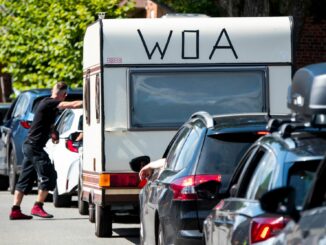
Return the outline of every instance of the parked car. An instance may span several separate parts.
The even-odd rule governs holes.
[[[3,120],[5,117],[11,105],[11,103],[0,103],[0,127],[3,123]],[[7,190],[9,186],[8,181],[8,176],[6,176],[0,175],[0,190]],[[4,151],[1,150],[5,148],[5,144],[0,139],[0,162],[0,163],[3,162],[5,161],[6,154],[5,156]],[[0,138],[1,136],[1,129],[0,131]],[[1,164],[0,164],[0,168],[1,168]]]
[[[163,170],[154,172],[140,193],[141,242],[141,244],[202,244],[202,229],[203,221],[218,201],[217,190],[221,193],[225,191],[231,175],[241,157],[254,141],[262,135],[267,133],[266,128],[269,116],[265,114],[245,114],[216,116],[212,117],[208,113],[200,112],[193,115],[179,130],[167,148],[163,158],[167,158]]]
[[[4,124],[3,123],[3,121],[5,117],[11,106],[11,103],[0,103],[0,125]]]
[[[229,195],[218,203],[204,223],[204,234],[206,244],[271,244],[277,235],[285,226],[289,219],[285,216],[272,216],[264,211],[259,204],[259,200],[265,192],[279,187],[288,186],[292,187],[298,195],[290,201],[293,208],[300,210],[304,202],[304,198],[308,193],[318,166],[326,151],[326,123],[324,119],[325,109],[326,82],[325,75],[319,76],[326,73],[326,62],[322,74],[320,66],[312,66],[298,71],[295,75],[291,86],[289,90],[288,107],[292,109],[294,117],[290,120],[281,120],[273,119],[268,125],[274,132],[261,138],[252,145],[239,164],[229,186]]]
[[[263,137],[253,144],[249,150],[244,156],[238,167],[229,187],[230,195],[219,203],[216,206],[204,222],[204,235],[206,244],[252,244],[264,241],[275,235],[277,231],[285,227],[287,221],[282,218],[278,219],[270,218],[261,208],[259,204],[259,200],[266,191],[279,187],[290,185],[299,193],[295,201],[296,204],[299,208],[303,203],[303,198],[307,192],[319,163],[326,151],[326,133],[315,132],[315,129],[307,129],[304,131],[297,130],[278,133],[278,132]],[[264,226],[269,226],[271,230],[268,234],[265,234]]]
[[[0,142],[4,147],[0,149],[0,154],[5,156],[5,160],[0,162],[0,175],[2,175],[9,178],[9,182],[5,183],[2,189],[7,189],[9,184],[9,189],[12,194],[14,193],[16,183],[21,170],[21,166],[23,158],[22,145],[27,136],[28,131],[31,125],[37,105],[42,99],[51,95],[51,89],[33,89],[20,93],[11,106],[7,114],[1,127],[1,135]],[[67,100],[82,100],[82,89],[69,89],[68,93]]]
[[[45,149],[54,165],[57,173],[57,182],[56,187],[53,192],[53,203],[55,207],[66,207],[71,205],[71,199],[73,195],[77,195],[77,190],[79,178],[79,165],[80,163],[79,156],[80,158],[79,149],[82,144],[82,139],[77,141],[76,138],[82,133],[83,119],[83,109],[65,109],[57,121],[54,128],[58,136],[58,140],[53,139],[49,139],[45,147]]]
[[[263,210],[277,217],[289,217],[291,220],[285,228],[270,244],[287,244],[291,245],[298,244],[307,245],[322,244],[326,244],[326,187],[325,183],[326,175],[326,159],[324,158],[318,169],[311,186],[301,208],[295,205],[298,198],[304,198],[304,193],[300,192],[295,188],[289,187],[285,187],[273,190],[263,195],[260,201]],[[292,85],[289,91],[290,95],[288,101],[289,107],[298,114],[306,121],[310,119],[311,123],[319,128],[326,128],[325,114],[326,102],[325,103],[326,93],[326,63],[320,63],[307,66],[298,70],[294,76]]]
[[[283,216],[291,218],[291,220],[280,234],[276,236],[272,244],[277,245],[287,244],[288,245],[295,245],[299,244],[304,245],[310,245],[325,244],[326,238],[326,187],[325,183],[326,175],[326,157],[320,165],[316,173],[311,187],[303,205],[302,209],[298,210],[295,205],[296,196],[301,196],[302,194],[291,187],[284,187],[273,190],[264,194],[260,201],[261,205],[265,211],[274,214],[276,217]],[[278,207],[284,207],[281,209]]]

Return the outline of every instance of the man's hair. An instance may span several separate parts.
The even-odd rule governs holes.
[[[54,86],[53,88],[54,92],[59,93],[66,92],[68,88],[68,85],[64,82],[57,82]]]

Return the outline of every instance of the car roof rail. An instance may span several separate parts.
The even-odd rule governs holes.
[[[201,118],[204,122],[207,128],[210,128],[214,126],[214,122],[213,118],[208,112],[204,111],[199,111],[191,115],[190,119],[199,118]]]
[[[290,134],[296,131],[296,130],[308,128],[311,125],[308,123],[300,122],[298,123],[286,123],[281,125],[279,129],[279,132],[282,138],[288,138],[290,136],[292,135]]]
[[[266,128],[270,133],[277,131],[280,127],[282,125],[286,123],[291,123],[295,122],[295,118],[294,117],[290,117],[288,118],[271,118],[268,122]]]

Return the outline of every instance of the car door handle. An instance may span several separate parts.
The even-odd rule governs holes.
[[[220,226],[224,224],[225,224],[224,220],[220,219],[216,219],[215,221],[214,219],[214,224],[218,225],[216,226]]]
[[[217,220],[214,220],[214,223],[218,226],[224,225],[231,226],[233,225],[233,222],[228,220],[219,219],[215,219]]]

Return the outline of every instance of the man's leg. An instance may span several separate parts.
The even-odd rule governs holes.
[[[46,198],[48,194],[48,191],[46,190],[38,190],[37,202],[44,203]]]
[[[48,191],[54,189],[56,185],[56,179],[57,177],[56,172],[53,165],[50,160],[46,152],[42,149],[41,148],[37,155],[37,157],[34,157],[34,164],[38,177],[39,185],[39,189],[38,193],[37,200],[34,205],[31,212],[32,215],[37,216],[44,218],[51,218],[54,216],[52,215],[47,213],[43,208],[44,202],[48,194]]]
[[[15,190],[14,196],[14,200],[13,205],[16,206],[21,206],[22,200],[24,196],[24,193],[18,190]]]
[[[22,165],[22,170],[17,183],[16,186],[16,191],[15,189],[13,204],[9,217],[11,220],[26,219],[31,219],[32,217],[33,216],[23,214],[20,207],[25,193],[30,193],[28,192],[32,189],[33,183],[36,177],[36,173],[32,163],[31,160],[31,150],[29,145],[25,143],[24,143],[23,147],[24,159]]]

